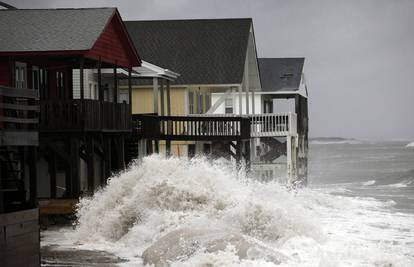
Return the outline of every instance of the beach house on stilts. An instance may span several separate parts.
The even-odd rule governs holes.
[[[2,149],[3,163],[10,165],[17,155],[26,164],[34,165],[33,169],[24,167],[22,163],[16,165],[21,173],[17,178],[31,183],[23,183],[31,201],[35,201],[36,197],[41,198],[43,203],[52,203],[55,198],[75,199],[81,195],[93,191],[104,183],[111,173],[125,167],[125,140],[132,131],[130,97],[131,87],[127,87],[126,97],[128,102],[122,101],[118,85],[117,75],[113,75],[110,88],[105,88],[102,84],[102,69],[111,69],[115,74],[121,67],[127,74],[127,82],[132,74],[132,67],[140,66],[141,61],[116,8],[91,8],[89,9],[74,9],[2,10],[0,18],[0,32],[2,39],[0,46],[0,84],[2,88],[4,104],[0,107],[2,127],[17,129],[12,134],[3,132],[2,137],[10,142],[23,142],[25,146],[33,147],[36,153],[32,152],[32,148],[26,149],[23,155],[17,147],[18,155]],[[90,85],[83,83],[86,69],[95,69],[97,74],[95,97],[91,98]],[[22,129],[35,130],[35,134]],[[47,212],[47,208],[40,211]]]

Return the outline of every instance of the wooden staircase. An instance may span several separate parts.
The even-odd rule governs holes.
[[[0,147],[1,178],[0,183],[0,188],[1,196],[3,199],[4,206],[3,208],[5,212],[11,212],[20,210],[26,208],[27,204],[26,199],[26,192],[24,184],[22,177],[23,170],[22,170],[20,154],[18,150],[12,149],[8,147]]]

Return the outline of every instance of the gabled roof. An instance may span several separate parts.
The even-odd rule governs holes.
[[[176,80],[175,84],[189,85],[206,84],[240,84],[242,80],[249,35],[252,24],[252,20],[248,18],[246,19],[217,19],[183,20],[145,21],[126,21],[125,24],[130,35],[136,47],[143,59],[156,65],[165,67],[174,70],[182,75]]]
[[[26,9],[0,10],[0,52],[46,51],[85,50],[90,50],[115,12],[116,8],[94,8],[92,9]]]
[[[262,91],[296,91],[300,89],[300,84],[302,77],[303,68],[304,62],[304,58],[258,58],[260,77],[262,87]]]
[[[130,39],[120,16],[116,8],[82,8],[80,9],[16,9],[0,10],[0,55],[6,55],[15,54],[15,55],[36,53],[41,54],[58,54],[63,52],[88,56],[93,54],[84,54],[87,52],[93,50],[103,34],[116,32],[117,41],[122,43],[123,49],[129,57],[127,61],[133,66],[139,66],[140,60],[135,48]],[[114,41],[110,42],[103,40],[99,45],[108,53]],[[113,54],[116,52],[109,52]]]

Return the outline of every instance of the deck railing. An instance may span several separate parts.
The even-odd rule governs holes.
[[[292,135],[297,135],[297,117],[296,113],[265,113],[267,114],[242,115],[242,117],[250,119],[251,127],[250,125],[251,137],[278,137]],[[195,117],[224,117],[229,118],[240,117],[240,115],[232,114],[196,114]]]
[[[246,139],[250,139],[250,127],[248,118],[238,117],[220,117],[214,116],[210,117],[206,116],[166,116],[144,115],[133,115],[134,127],[136,130],[137,134],[143,138],[152,138],[170,140],[225,140]]]
[[[39,121],[38,116],[39,107],[36,98],[36,94],[34,90],[28,89],[22,89],[0,86],[0,129],[16,129],[18,130],[37,129],[37,125]]]
[[[250,120],[251,124],[251,137],[272,137],[283,136],[296,135],[297,131],[297,117],[295,113],[278,113],[276,114],[267,114],[249,115]]]
[[[8,87],[4,86],[0,86],[0,146],[38,146],[38,140],[39,106],[36,98],[36,93],[34,90]]]
[[[131,128],[131,118],[129,105],[124,103],[118,103],[104,102],[96,100],[84,99],[64,100],[58,99],[60,100],[42,100],[40,103],[40,131],[46,132],[61,131],[129,131]]]

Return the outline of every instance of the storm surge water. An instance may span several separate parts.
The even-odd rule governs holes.
[[[166,235],[178,230],[211,232],[210,238],[216,233],[230,233],[243,237],[250,245],[246,257],[240,258],[234,245],[230,242],[215,250],[209,249],[196,239],[184,252],[166,263],[172,266],[414,266],[414,215],[396,212],[391,214],[388,209],[393,203],[368,198],[352,197],[329,194],[322,189],[311,189],[291,190],[276,183],[261,183],[234,168],[226,161],[210,161],[204,158],[188,159],[168,158],[154,155],[144,158],[142,162],[131,165],[128,170],[111,178],[106,186],[89,198],[83,198],[80,202],[77,214],[78,220],[76,230],[61,230],[56,235],[65,236],[65,240],[72,240],[72,246],[85,249],[105,250],[128,260],[124,265],[140,266],[144,264],[142,257],[144,251]]]

